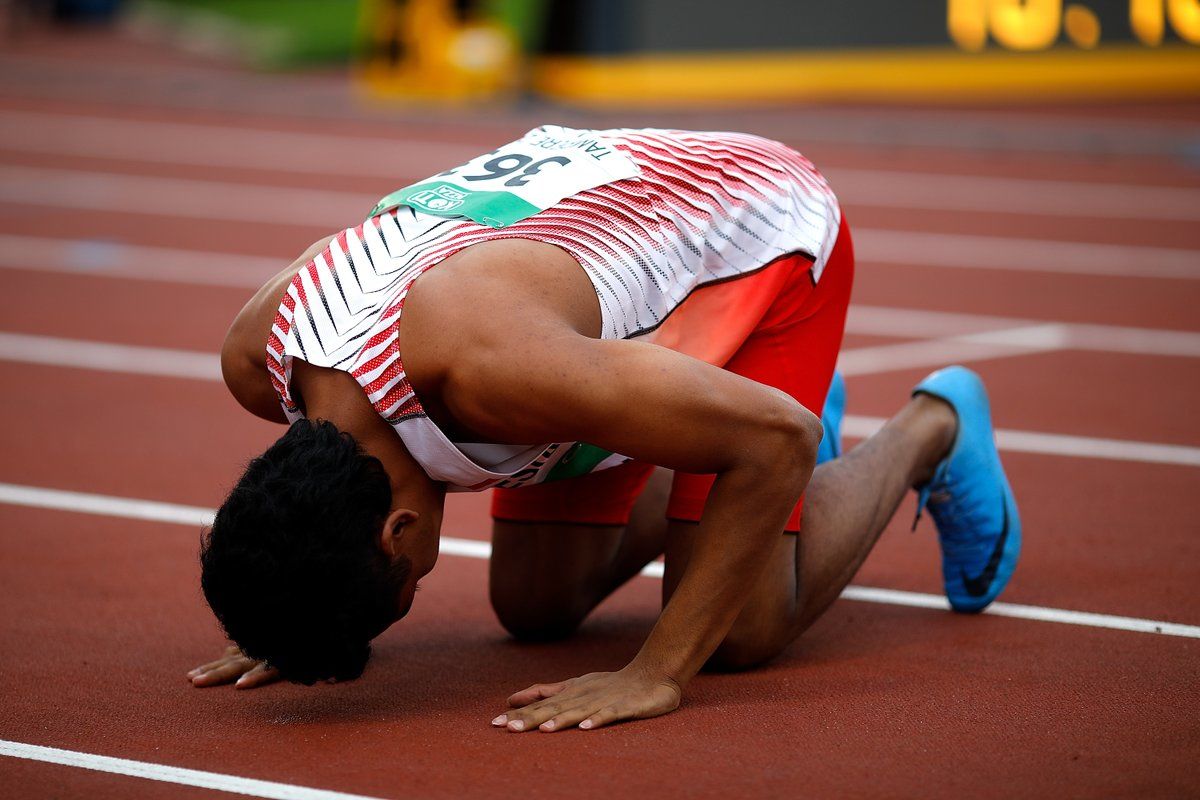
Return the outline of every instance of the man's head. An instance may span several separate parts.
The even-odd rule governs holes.
[[[249,466],[220,509],[201,546],[202,587],[207,600],[230,638],[250,657],[268,662],[287,679],[307,684],[326,679],[348,680],[359,677],[369,656],[371,639],[408,611],[415,587],[414,563],[400,543],[405,525],[417,518],[416,512],[392,509],[392,493],[388,475],[380,461],[364,453],[354,439],[328,422],[301,421],[292,425],[287,433]]]

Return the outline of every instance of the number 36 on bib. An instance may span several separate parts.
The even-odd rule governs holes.
[[[520,139],[474,159],[465,164],[391,193],[377,204],[368,216],[375,216],[403,205],[425,213],[445,217],[464,217],[494,228],[505,227],[553,206],[564,198],[601,185],[639,176],[636,164],[603,138],[600,132],[554,126],[544,126],[531,131]]]

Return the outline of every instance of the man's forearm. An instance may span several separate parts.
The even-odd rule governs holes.
[[[802,443],[780,462],[728,471],[719,475],[713,487],[683,577],[649,637],[631,665],[668,678],[683,686],[694,676],[726,637],[760,576],[794,506],[810,478],[815,458]]]

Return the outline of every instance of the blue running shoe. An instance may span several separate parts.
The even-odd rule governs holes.
[[[820,443],[817,455],[817,464],[824,463],[840,456],[842,452],[840,434],[840,429],[845,412],[846,396],[845,381],[840,372],[835,371],[828,392],[821,418],[824,430],[823,438]]]
[[[1017,505],[1000,460],[994,438],[987,392],[979,375],[959,365],[935,371],[915,387],[913,394],[925,393],[951,404],[958,417],[958,434],[947,458],[938,466],[931,481],[919,489],[917,520],[926,507],[935,521],[942,550],[945,592],[955,612],[979,613],[997,597],[1009,581],[1017,563],[1021,545],[1021,524]]]

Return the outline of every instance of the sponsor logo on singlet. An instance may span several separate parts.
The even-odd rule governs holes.
[[[428,188],[410,195],[407,200],[409,204],[419,209],[433,213],[445,213],[463,205],[466,198],[466,193],[449,184],[444,184],[434,187]]]

